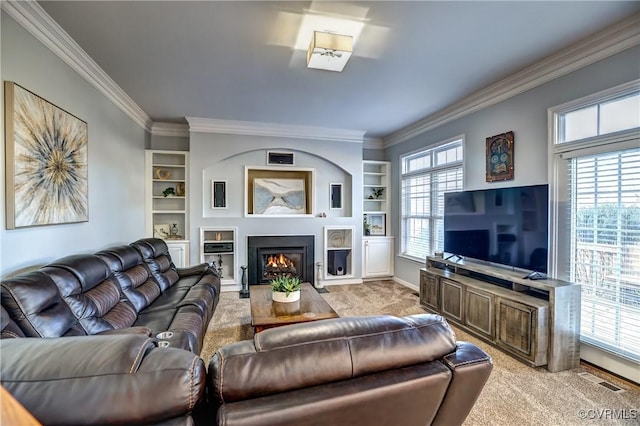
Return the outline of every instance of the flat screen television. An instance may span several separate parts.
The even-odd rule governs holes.
[[[549,204],[548,185],[539,185],[444,193],[444,251],[450,255],[490,262],[530,271],[547,274],[548,234],[548,214]]]

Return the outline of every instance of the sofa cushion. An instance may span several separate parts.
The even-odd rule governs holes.
[[[136,241],[130,245],[139,251],[144,261],[149,267],[153,276],[160,286],[162,291],[164,291],[173,285],[180,279],[176,268],[172,261],[166,244],[163,240],[155,238],[147,238]]]
[[[28,337],[53,337],[86,335],[87,333],[69,307],[64,301],[56,284],[49,275],[39,270],[18,275],[2,282],[1,293],[1,304],[7,311],[10,317],[24,333]]]
[[[305,323],[265,330],[255,335],[253,343],[246,341],[226,346],[218,350],[211,359],[209,369],[212,388],[219,400],[229,402],[358,377],[378,372],[432,361],[456,350],[455,335],[445,320],[438,315],[422,314],[401,318],[381,315],[377,316],[342,318]]]
[[[106,249],[96,253],[109,267],[120,286],[124,294],[138,312],[146,308],[159,297],[161,290],[159,285],[151,275],[149,268],[144,262],[139,252],[134,248],[130,246],[119,246]]]
[[[136,319],[136,311],[128,300],[123,296],[120,287],[106,263],[96,256],[88,255],[73,255],[58,260],[41,269],[42,272],[47,273],[56,284],[63,298],[88,334],[96,334],[108,330],[125,328],[133,325]]]

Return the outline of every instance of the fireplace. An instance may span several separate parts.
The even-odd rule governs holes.
[[[298,276],[302,282],[308,282],[314,285],[314,235],[288,235],[286,236],[248,236],[248,265],[247,269],[249,285],[267,284],[277,275]]]

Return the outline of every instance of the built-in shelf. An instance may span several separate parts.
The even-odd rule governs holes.
[[[354,244],[354,236],[355,228],[352,226],[324,226],[323,251],[323,275],[325,280],[344,280],[354,277],[353,256],[352,251]]]
[[[199,249],[201,262],[209,264],[221,274],[221,284],[226,285],[235,285],[239,283],[238,274],[238,257],[236,252],[237,248],[237,227],[200,227],[200,242]]]
[[[145,154],[145,220],[146,236],[161,238],[166,240],[172,259],[177,267],[186,267],[189,263],[188,199],[187,195],[189,154],[185,151],[147,150]]]

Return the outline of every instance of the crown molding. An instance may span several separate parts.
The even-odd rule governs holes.
[[[102,69],[44,10],[36,1],[11,1],[1,1],[1,9],[55,54],[128,116],[147,131],[151,130],[152,122],[150,118]]]
[[[189,124],[189,131],[191,132],[264,136],[304,139],[363,143],[364,131],[359,131],[307,126],[285,125],[280,124],[216,119],[192,117],[186,117]]]
[[[510,98],[625,50],[640,44],[640,14],[636,14],[602,31],[552,55],[527,68],[489,86],[439,111],[395,132],[384,138],[384,146],[388,147],[403,142],[430,130]]]
[[[363,144],[363,148],[368,149],[383,149],[385,148],[384,141],[383,139],[379,138],[364,138]]]
[[[172,123],[154,122],[151,128],[151,134],[155,136],[185,137],[189,137],[189,126],[186,124],[176,123]]]

